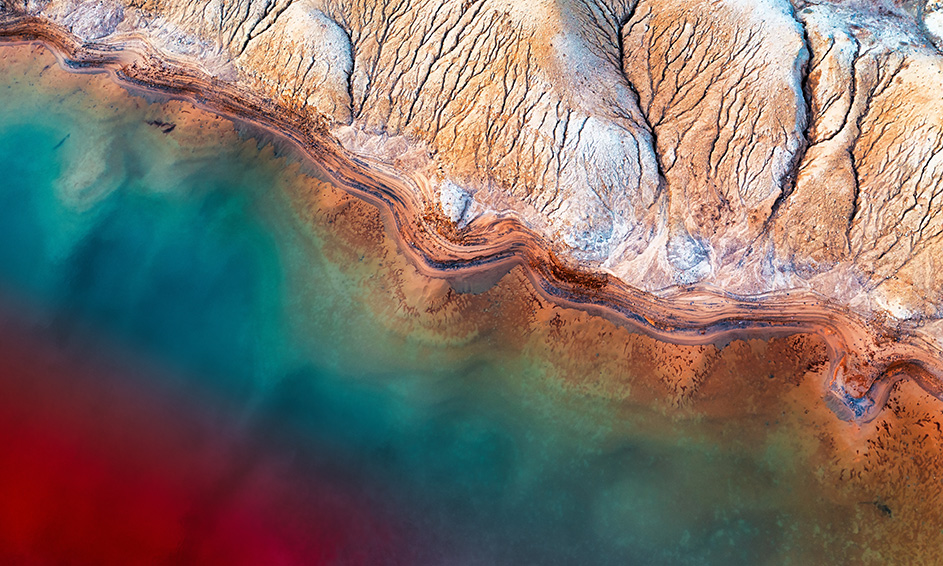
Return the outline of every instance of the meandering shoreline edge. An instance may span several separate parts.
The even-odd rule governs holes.
[[[344,150],[324,125],[308,115],[213,78],[183,61],[174,61],[157,52],[140,36],[127,36],[125,44],[84,44],[64,29],[41,18],[10,12],[0,12],[0,44],[39,42],[51,49],[66,69],[76,72],[106,72],[122,86],[187,100],[217,114],[260,129],[288,142],[302,157],[313,162],[343,188],[378,207],[402,248],[423,274],[449,280],[455,287],[468,289],[491,285],[516,265],[522,265],[537,292],[557,304],[590,312],[659,340],[679,344],[725,344],[737,338],[767,338],[798,333],[815,333],[824,339],[831,360],[823,390],[827,403],[841,419],[867,422],[879,415],[895,382],[908,377],[933,396],[943,401],[943,352],[933,341],[917,332],[863,316],[805,289],[745,297],[704,286],[679,287],[655,295],[635,288],[610,275],[593,273],[564,264],[554,252],[554,244],[536,234],[512,216],[479,217],[460,229],[423,199],[425,179]]]

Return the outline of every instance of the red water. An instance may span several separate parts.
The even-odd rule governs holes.
[[[415,542],[352,483],[325,472],[301,473],[288,454],[264,447],[240,434],[234,414],[221,404],[155,384],[181,382],[99,340],[62,338],[54,332],[33,327],[7,314],[0,316],[0,504],[0,562],[26,564],[151,564],[161,562],[213,564],[367,564],[408,563]]]

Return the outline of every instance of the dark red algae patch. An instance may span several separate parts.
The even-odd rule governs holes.
[[[395,509],[383,508],[365,494],[363,486],[332,475],[293,467],[289,455],[246,438],[231,408],[219,400],[203,397],[175,386],[181,378],[147,360],[132,356],[108,341],[86,336],[65,338],[57,329],[37,327],[5,302],[0,311],[0,446],[0,562],[7,564],[126,564],[187,563],[231,565],[289,564],[407,564],[421,546],[419,535],[398,524]]]

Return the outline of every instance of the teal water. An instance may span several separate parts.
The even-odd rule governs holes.
[[[313,229],[297,211],[291,187],[303,177],[292,160],[223,125],[225,134],[196,142],[186,137],[186,123],[166,135],[146,121],[182,115],[179,107],[123,96],[104,103],[96,90],[49,89],[0,68],[0,297],[28,313],[31,326],[44,328],[59,347],[87,347],[124,352],[165,370],[162,386],[198,400],[239,453],[239,473],[212,501],[239,500],[245,469],[277,469],[271,481],[300,496],[280,502],[280,517],[305,534],[284,541],[283,555],[302,563],[507,564],[787,564],[818,556],[827,536],[812,540],[799,509],[810,494],[801,492],[800,450],[788,439],[769,442],[753,451],[697,435],[697,423],[661,414],[658,433],[638,424],[648,413],[625,415],[625,408],[600,396],[560,388],[555,381],[566,364],[505,342],[495,327],[444,336],[415,323],[381,292],[369,269],[344,264],[368,260],[337,251],[337,239],[323,237],[326,225]],[[327,515],[349,504],[375,510],[389,526],[387,542],[356,540],[329,561],[306,555],[313,548],[300,543],[333,524]],[[498,311],[507,297],[481,298]],[[172,457],[187,458],[183,447],[169,449]]]

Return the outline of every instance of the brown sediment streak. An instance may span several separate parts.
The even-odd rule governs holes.
[[[53,48],[65,68],[74,71],[106,71],[122,85],[155,91],[194,102],[218,114],[258,127],[286,139],[348,191],[380,207],[404,250],[424,274],[450,280],[455,286],[470,288],[492,284],[513,267],[522,264],[535,288],[549,300],[597,314],[666,342],[681,344],[725,344],[737,338],[766,338],[797,333],[815,333],[825,338],[832,364],[824,388],[828,404],[841,418],[865,422],[878,415],[895,383],[904,377],[912,379],[934,397],[943,400],[943,353],[930,339],[881,321],[868,319],[809,291],[788,291],[745,297],[702,286],[677,288],[654,294],[636,289],[607,274],[593,273],[568,265],[553,252],[554,244],[531,231],[513,216],[482,216],[459,228],[427,204],[421,195],[433,194],[425,177],[400,171],[382,162],[357,156],[344,149],[328,131],[325,124],[298,110],[284,106],[209,76],[185,61],[176,61],[152,48],[143,37],[128,35],[121,46],[84,44],[62,28],[39,18],[9,12],[0,14],[0,42],[38,41]]]

